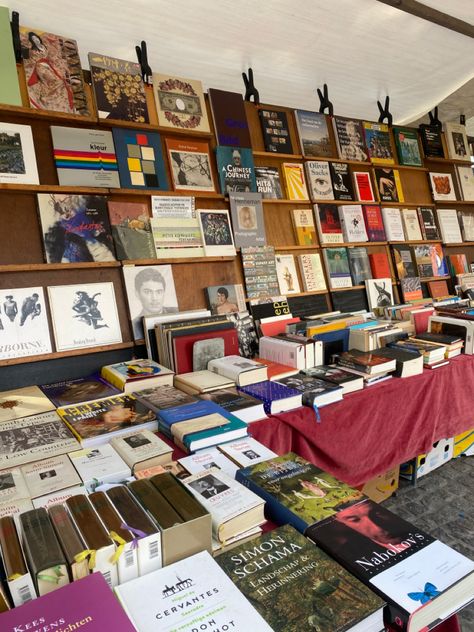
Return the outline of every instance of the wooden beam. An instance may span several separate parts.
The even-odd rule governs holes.
[[[466,36],[474,39],[474,25],[454,17],[450,15],[427,6],[416,0],[377,0],[380,2],[406,12],[410,14]]]

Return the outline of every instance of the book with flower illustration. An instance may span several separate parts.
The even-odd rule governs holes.
[[[155,104],[159,126],[189,131],[209,132],[209,124],[203,92],[202,83],[197,80],[177,77],[159,73],[153,73],[153,88],[155,99]]]

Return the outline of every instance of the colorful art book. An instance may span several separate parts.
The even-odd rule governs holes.
[[[244,193],[230,192],[229,197],[235,245],[238,248],[249,246],[260,246],[265,245],[266,241],[262,202],[262,196],[258,193]]]
[[[384,202],[404,202],[404,197],[400,179],[399,171],[395,169],[385,168],[374,168],[376,182],[380,200]]]
[[[8,123],[0,123],[0,184],[39,184],[39,180],[36,162],[35,150],[33,141],[32,128],[27,125],[20,125]]]
[[[112,235],[114,242],[116,254],[118,260],[131,260],[143,258],[148,259],[152,259],[156,257],[150,223],[148,207],[146,203],[124,202],[108,201],[108,209]]]
[[[120,187],[118,168],[112,133],[106,130],[101,130],[65,127],[51,126],[51,130],[54,152],[54,158],[58,176],[59,184],[65,186],[78,186],[116,188]]]
[[[365,136],[362,121],[356,119],[334,116],[333,122],[338,150],[340,158],[350,161],[367,161],[369,157],[364,138]]]
[[[257,192],[261,194],[264,199],[279,199],[283,198],[280,181],[280,175],[277,167],[263,166],[255,166],[255,173]]]
[[[308,200],[309,197],[305,179],[303,163],[283,163],[282,168],[285,181],[285,185],[288,199],[293,200]]]
[[[254,166],[252,150],[248,148],[236,147],[225,147],[217,146],[216,151],[217,168],[219,176],[220,186],[222,194],[227,194],[231,192],[256,192],[256,186]]]
[[[341,224],[337,207],[336,205],[322,204],[314,205],[314,212],[320,240],[320,244],[335,244],[344,242]]]
[[[279,110],[259,109],[259,114],[263,137],[266,151],[276,153],[293,154],[293,149],[289,132],[287,116],[285,112]]]
[[[217,209],[215,210],[198,210],[198,215],[203,239],[204,251],[206,256],[232,256],[236,255],[228,209]]]
[[[429,180],[434,201],[451,201],[456,200],[456,193],[454,187],[453,179],[451,173],[445,173],[429,172]]]
[[[84,88],[84,82],[77,42],[73,39],[26,27],[21,25],[20,30],[21,51],[30,107],[37,109],[62,112],[86,116],[90,114]]]
[[[273,246],[261,246],[259,247],[244,247],[241,251],[246,290],[246,294],[249,299],[277,296],[280,294],[278,279],[276,272],[275,257],[275,251]]]
[[[63,263],[115,261],[114,245],[107,210],[107,198],[103,196],[67,194],[41,193],[37,196],[45,257],[48,263]]]
[[[199,80],[181,78],[160,73],[153,73],[152,80],[159,126],[190,131],[209,132],[209,124],[203,92],[202,84]]]
[[[241,94],[227,91],[210,88],[208,92],[214,126],[216,133],[218,145],[251,148],[251,143],[248,125],[243,98]]]
[[[149,123],[145,92],[140,65],[136,63],[90,52],[88,56],[97,110],[99,118],[106,118],[131,121],[139,123]]]
[[[323,254],[329,278],[329,282],[331,289],[336,289],[348,287],[352,287],[352,280],[347,252],[347,248],[324,248]]]
[[[418,142],[418,134],[416,128],[397,127],[393,127],[393,131],[398,158],[398,160],[401,165],[412,166],[421,166],[423,165]]]
[[[40,387],[45,396],[53,403],[55,407],[59,407],[83,403],[91,400],[95,400],[116,395],[121,393],[97,374],[43,385]]]
[[[334,157],[334,150],[331,143],[325,114],[303,110],[295,110],[295,117],[301,145],[303,155],[306,157]]]
[[[367,279],[365,282],[369,307],[370,310],[380,307],[385,307],[394,304],[393,292],[392,287],[392,282],[390,278],[384,279]]]
[[[210,286],[205,288],[207,303],[212,314],[217,315],[230,313],[243,312],[246,308],[244,292],[241,284],[232,285]]]
[[[112,131],[118,165],[121,188],[168,190],[168,184],[162,152],[160,133],[120,128],[113,128]]]
[[[460,190],[464,201],[474,201],[474,174],[472,166],[466,166],[456,165],[456,173],[459,185]]]
[[[174,190],[192,190],[214,192],[215,188],[211,166],[209,151],[209,144],[204,141],[192,141],[166,138],[166,142],[167,152],[172,175],[173,184]]]
[[[365,136],[365,141],[371,162],[379,164],[394,164],[394,159],[391,146],[389,130],[389,126],[384,123],[377,123],[364,121],[363,124]]]
[[[291,217],[295,233],[296,239],[298,245],[306,245],[310,246],[317,244],[316,236],[316,232],[314,223],[313,214],[311,209],[303,209],[297,208],[291,210]]]

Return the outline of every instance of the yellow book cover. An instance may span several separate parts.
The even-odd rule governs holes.
[[[344,329],[346,325],[345,321],[337,321],[335,322],[327,323],[311,327],[308,327],[306,335],[308,337],[312,337],[317,334]]]
[[[393,171],[395,182],[398,197],[398,201],[402,203],[405,201],[399,172],[396,168]]]
[[[304,172],[303,165],[299,163],[283,163],[283,174],[284,176],[287,194],[287,198],[291,200],[309,200],[309,196],[307,190]]]
[[[312,209],[293,209],[291,213],[292,220],[295,233],[296,239],[298,245],[307,246],[316,245],[316,233]]]

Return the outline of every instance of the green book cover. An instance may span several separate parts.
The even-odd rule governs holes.
[[[341,632],[352,629],[363,622],[361,629],[383,629],[382,613],[384,602],[362,583],[288,524],[219,555],[215,560],[268,623],[275,632],[297,632],[314,630],[320,632]]]
[[[12,40],[10,24],[9,8],[0,6],[0,76],[2,79],[0,82],[0,103],[10,105],[21,106],[22,104],[15,59]]]
[[[419,149],[418,140],[418,134],[416,129],[399,127],[394,127],[393,132],[398,156],[399,164],[409,166],[422,166],[422,161]]]

